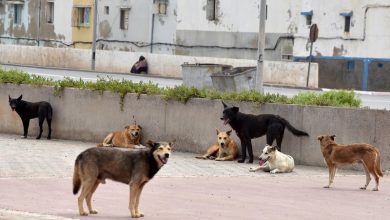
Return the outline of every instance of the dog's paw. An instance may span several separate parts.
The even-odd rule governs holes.
[[[379,191],[379,189],[377,188],[373,188],[372,191]]]
[[[328,185],[326,186],[322,187],[324,188],[330,188],[330,186]]]
[[[144,216],[142,213],[142,215],[138,213],[138,214],[131,215],[132,218],[139,218]]]
[[[254,167],[250,167],[249,172],[255,172],[256,170],[256,168]]]
[[[366,190],[366,187],[360,187],[361,190]]]
[[[252,164],[253,162],[253,158],[252,160],[249,160],[245,163],[249,164]]]
[[[245,161],[245,159],[240,159],[236,161],[239,163],[244,163]]]
[[[88,216],[88,213],[84,212],[82,212],[78,214],[80,214],[80,216]]]
[[[95,210],[91,210],[90,213],[91,214],[97,214],[99,213]]]
[[[26,136],[22,136],[20,137],[26,139],[28,137]]]
[[[216,160],[216,157],[212,156],[209,156],[208,159],[212,160]]]

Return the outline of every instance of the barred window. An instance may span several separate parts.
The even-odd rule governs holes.
[[[91,7],[86,7],[82,6],[84,7],[74,7],[72,13],[72,26],[75,27],[89,27],[90,25],[90,17]]]

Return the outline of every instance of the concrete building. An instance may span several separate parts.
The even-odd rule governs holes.
[[[72,41],[71,22],[70,17],[61,15],[71,15],[72,1],[36,0],[0,0],[0,43],[5,44],[38,45],[39,46],[68,47],[72,45]]]
[[[94,4],[94,0],[73,0],[73,2],[71,14],[62,14],[66,18],[71,19],[72,37],[73,44],[75,48],[91,48],[92,43],[93,27],[94,23],[93,18],[95,10]],[[57,0],[56,2],[61,2]]]

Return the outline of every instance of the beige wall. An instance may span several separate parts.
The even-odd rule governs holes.
[[[8,93],[13,97],[23,94],[23,98],[29,101],[48,101],[52,104],[54,112],[53,121],[53,138],[100,142],[108,132],[122,129],[125,125],[133,122],[133,114],[137,121],[144,129],[144,140],[176,140],[175,150],[201,153],[205,151],[209,145],[216,141],[215,128],[222,130],[229,130],[230,126],[224,126],[220,118],[222,107],[221,100],[191,99],[186,105],[175,101],[164,101],[158,96],[141,95],[139,100],[135,94],[129,94],[125,97],[124,112],[120,112],[119,95],[109,92],[102,93],[86,90],[66,89],[60,97],[53,97],[53,87],[39,87],[22,85],[0,84],[0,132],[5,133],[22,134],[23,127],[21,121],[15,112],[11,111],[8,104]],[[379,148],[382,154],[382,166],[386,169],[390,169],[390,137],[387,133],[390,129],[390,112],[382,110],[352,109],[345,108],[317,107],[290,105],[268,104],[258,106],[248,102],[235,102],[225,101],[229,104],[234,104],[240,107],[241,112],[256,114],[268,113],[277,114],[287,119],[296,128],[308,132],[311,137],[296,137],[286,130],[282,146],[282,151],[293,156],[297,164],[323,166],[324,164],[317,137],[322,134],[337,134],[336,140],[340,143],[349,143],[364,142],[373,144]],[[265,144],[265,136],[253,141],[254,154],[258,155]],[[38,130],[37,120],[33,120],[30,124],[30,135],[36,135]],[[43,137],[47,137],[47,129],[45,124]],[[239,139],[234,135],[235,141]]]

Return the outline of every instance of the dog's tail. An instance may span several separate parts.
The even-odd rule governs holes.
[[[288,129],[289,130],[296,136],[309,136],[308,133],[305,132],[297,129],[292,126],[287,120],[279,116],[277,116],[278,118]]]
[[[375,165],[376,169],[376,173],[381,177],[383,177],[383,173],[381,168],[380,155],[379,151],[376,149],[376,155],[377,153],[376,162],[376,167]]]
[[[82,157],[82,154],[80,154],[76,159],[74,168],[73,181],[73,193],[75,196],[78,192],[81,186],[80,171],[80,161]]]

